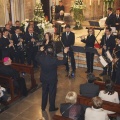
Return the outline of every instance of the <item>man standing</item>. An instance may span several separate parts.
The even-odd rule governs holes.
[[[101,43],[100,44],[102,48],[102,57],[103,55],[106,59],[107,58],[106,53],[108,50],[112,56],[113,50],[114,49],[116,44],[115,39],[115,38],[111,33],[112,29],[109,27],[108,26],[105,30],[105,36],[104,34],[101,40]],[[107,75],[111,77],[112,66],[112,62],[109,62],[108,66],[103,68],[103,71],[100,75],[100,76]]]
[[[108,15],[106,20],[105,23],[107,27],[115,27],[115,16],[112,11],[114,10],[112,8],[108,8],[108,12],[107,10]]]
[[[76,68],[75,65],[74,52],[73,54],[72,46],[74,45],[75,39],[75,34],[74,33],[70,31],[70,25],[66,25],[65,28],[65,32],[63,33],[62,34],[61,40],[64,46],[65,47],[69,47],[68,56],[70,57],[72,70],[71,74],[74,74]],[[70,67],[69,69],[68,59],[65,65],[66,65],[66,70],[69,74]]]
[[[120,11],[118,10],[116,10],[115,21],[115,26],[117,31],[119,32],[120,28]]]
[[[66,57],[67,57],[66,53],[68,52],[68,48],[65,48],[64,50],[64,54],[65,52],[63,60],[59,60],[55,57],[54,56],[54,51],[52,47],[50,45],[45,51],[46,52],[38,52],[37,56],[36,54],[36,59],[38,63],[39,65],[40,63],[41,68],[41,72],[40,79],[42,83],[42,111],[46,111],[45,110],[47,104],[48,96],[49,94],[49,101],[50,105],[49,107],[49,111],[55,111],[59,109],[55,107],[55,100],[56,96],[57,84],[58,79],[57,78],[57,66],[60,65],[64,64],[66,61]],[[44,51],[44,48],[45,47],[41,47],[40,50],[40,51]]]

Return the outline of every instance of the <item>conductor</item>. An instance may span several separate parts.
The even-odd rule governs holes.
[[[55,100],[56,96],[57,84],[58,79],[57,78],[57,66],[65,64],[65,63],[67,60],[67,56],[68,48],[65,48],[64,50],[64,54],[65,52],[63,60],[59,60],[55,57],[54,56],[54,51],[53,47],[49,46],[48,46],[46,50],[44,50],[44,47],[41,47],[39,52],[38,52],[36,56],[36,60],[41,67],[41,70],[40,79],[42,83],[42,111],[45,111],[47,103],[48,97],[49,94],[49,101],[50,105],[49,107],[49,111],[55,111],[59,109],[55,107]],[[45,51],[43,52],[40,51]]]

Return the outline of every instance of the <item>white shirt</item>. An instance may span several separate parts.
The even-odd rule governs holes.
[[[93,108],[87,108],[85,114],[85,120],[109,120],[107,113],[104,109],[100,108],[101,109],[96,109],[92,107]]]

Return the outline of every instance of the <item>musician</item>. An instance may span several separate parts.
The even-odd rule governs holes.
[[[65,52],[63,60],[59,60],[55,57],[53,56],[54,52],[53,48],[50,45],[42,55],[41,52],[42,51],[45,49],[42,47],[40,48],[40,52],[37,53],[36,58],[37,62],[40,64],[41,68],[41,72],[40,79],[42,83],[42,111],[45,111],[47,103],[48,97],[49,94],[49,102],[50,106],[49,107],[49,111],[55,111],[59,109],[55,107],[55,100],[56,96],[57,84],[58,79],[57,78],[57,66],[62,65],[66,62],[67,58],[66,58],[67,56],[66,55],[68,51],[68,48],[65,48],[64,50],[64,54]]]
[[[15,30],[15,34],[12,35],[12,39],[14,43],[15,51],[15,62],[18,63],[24,64],[24,39],[23,41],[24,37],[23,39],[23,34],[20,33],[20,27],[16,27]]]
[[[89,28],[88,31],[88,35],[86,40],[84,39],[83,39],[80,41],[86,44],[86,46],[85,44],[86,48],[87,48],[91,47],[94,48],[94,44],[96,39],[94,33],[94,29],[93,28]],[[92,73],[93,71],[93,63],[94,57],[94,53],[86,52],[86,60],[87,64],[86,62],[87,66],[87,70],[86,73]]]
[[[57,11],[55,12],[60,13],[61,9],[63,11],[65,11],[65,9],[62,1],[59,1],[59,5],[57,7]]]
[[[115,26],[117,31],[119,32],[120,28],[120,11],[118,10],[116,10],[115,19]]]
[[[68,23],[65,27],[65,32],[62,33],[62,35],[61,40],[64,46],[65,47],[69,47],[68,55],[70,58],[72,70],[71,75],[74,74],[74,73],[76,69],[74,55],[72,48],[73,44],[74,46],[75,40],[75,34],[74,33],[70,31],[70,26]],[[69,71],[70,67],[69,69],[68,59],[65,65],[66,65],[66,70],[69,74]]]
[[[0,41],[0,44],[2,52],[2,58],[6,57],[7,56],[11,58],[13,61],[14,55],[14,45],[11,39],[11,42],[8,38],[8,34],[9,34],[8,30],[4,29],[3,32],[3,36]]]
[[[115,27],[115,16],[112,11],[114,10],[112,8],[108,8],[107,12],[108,14],[107,18],[105,22],[106,26],[109,27]]]
[[[45,36],[44,42],[43,40],[44,51],[50,46],[53,48],[54,52],[54,56],[56,56],[56,47],[54,42],[53,42],[51,33],[47,32],[47,34],[46,32],[44,36]]]
[[[25,40],[27,47],[26,45],[27,49],[26,51],[27,57],[27,62],[30,66],[33,61],[34,68],[35,67],[36,69],[37,65],[35,58],[36,54],[37,54],[38,48],[36,45],[36,41],[38,40],[37,36],[32,27],[29,27],[28,29],[28,33],[25,34]]]
[[[100,44],[102,48],[102,57],[103,55],[106,59],[107,58],[106,53],[106,51],[109,51],[112,56],[113,50],[114,49],[116,44],[115,39],[115,38],[111,33],[112,29],[109,27],[108,26],[105,30],[105,35],[102,36],[101,43]],[[110,61],[108,65],[108,66],[103,68],[103,71],[100,75],[100,76],[107,75],[111,77],[112,66],[112,62]]]
[[[56,15],[56,20],[64,20],[64,11],[62,10],[57,14]]]
[[[113,57],[114,58],[113,63],[114,63],[113,67],[112,80],[114,82],[118,82],[116,83],[120,84],[120,79],[119,81],[120,77],[119,79],[120,71],[120,37],[118,37],[117,40],[117,44],[114,50]]]

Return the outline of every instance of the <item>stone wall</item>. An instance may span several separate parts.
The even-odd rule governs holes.
[[[86,5],[86,9],[84,11],[84,15],[86,19],[99,19],[103,17],[103,0],[100,0],[100,5],[98,5],[98,0],[91,0],[92,1],[91,6],[89,1],[91,1],[89,0],[83,0],[84,4]],[[70,8],[74,3],[75,0],[62,0],[65,7],[65,12],[69,13],[70,9]],[[116,8],[120,7],[120,0],[115,0],[114,7],[115,10]]]

